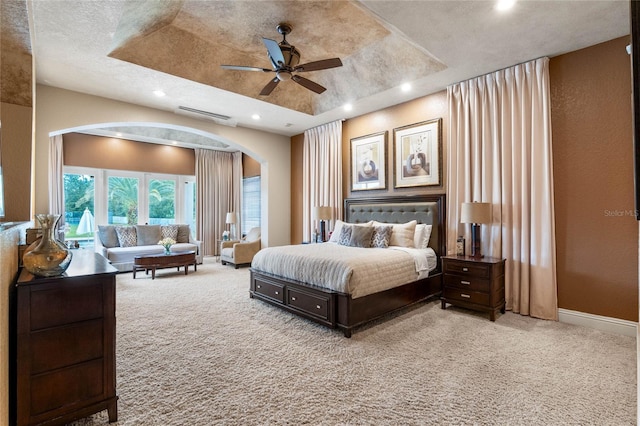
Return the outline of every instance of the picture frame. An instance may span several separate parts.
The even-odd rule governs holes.
[[[351,191],[372,190],[386,189],[386,150],[388,138],[388,131],[376,133],[351,139],[350,143],[351,163]]]
[[[425,186],[440,186],[442,181],[442,118],[438,118],[393,129],[394,145],[394,188]]]

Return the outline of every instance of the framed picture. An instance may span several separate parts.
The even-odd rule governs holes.
[[[442,143],[441,136],[442,118],[431,120],[394,129],[394,165],[395,187],[433,186],[441,184]]]
[[[363,190],[382,189],[386,188],[386,153],[387,139],[388,131],[378,133],[351,139],[351,190],[356,191]]]

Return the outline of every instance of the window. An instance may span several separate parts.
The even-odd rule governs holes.
[[[260,189],[261,185],[261,181],[260,176],[243,178],[242,205],[242,229],[245,234],[253,227],[260,227],[260,223],[261,213],[260,209],[261,193]]]
[[[184,223],[189,224],[195,234],[196,203],[195,176],[182,176],[96,169],[80,167],[64,167],[65,218],[67,225],[66,240],[80,240],[80,244],[93,242],[93,232],[99,224],[118,224],[122,225]],[[85,234],[77,232],[86,209],[91,213],[93,220],[90,227],[91,231]]]

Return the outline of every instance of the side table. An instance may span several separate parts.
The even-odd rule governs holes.
[[[447,303],[469,309],[480,311],[489,312],[491,321],[495,321],[497,311],[505,313],[505,259],[501,259],[486,257],[480,258],[456,256],[442,256],[443,268],[443,294],[441,298],[441,308],[445,310]]]

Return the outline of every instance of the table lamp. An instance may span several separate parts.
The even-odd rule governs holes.
[[[316,206],[313,210],[313,215],[315,219],[320,221],[320,231],[322,242],[326,242],[326,235],[325,220],[330,220],[332,217],[332,208],[329,206]]]
[[[491,223],[491,204],[482,202],[474,202],[470,203],[463,203],[461,207],[461,223],[472,223],[471,228],[472,232],[471,239],[471,257],[479,258],[483,257],[481,253],[481,249],[480,228],[482,223]]]
[[[226,224],[230,224],[230,239],[233,240],[235,239],[235,225],[237,222],[237,216],[235,212],[228,212],[226,216]]]

